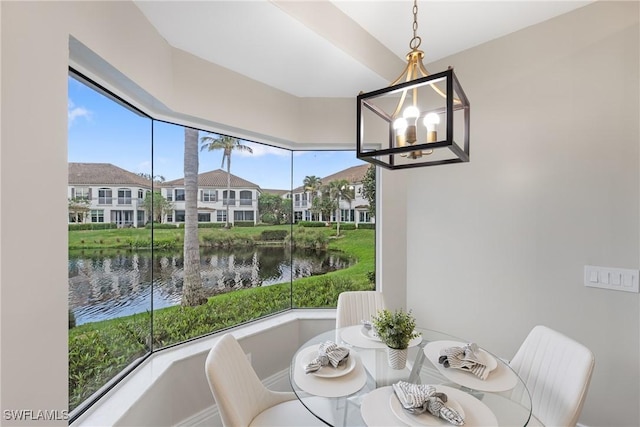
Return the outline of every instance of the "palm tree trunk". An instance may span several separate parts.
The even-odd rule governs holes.
[[[226,216],[226,229],[230,228],[230,222],[229,218],[230,210],[229,206],[230,200],[230,191],[231,187],[230,178],[230,173],[231,165],[230,167],[231,159],[231,154],[230,151],[227,155],[227,195]]]
[[[184,241],[184,266],[182,306],[196,306],[206,302],[200,272],[200,256],[199,251],[197,205],[197,193],[198,185],[197,181],[198,167],[198,130],[185,127],[184,181],[185,187],[185,218]]]

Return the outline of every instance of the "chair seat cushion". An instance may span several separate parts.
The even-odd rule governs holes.
[[[267,409],[256,416],[252,421],[250,427],[296,427],[319,426],[324,426],[326,425],[317,418],[305,407],[296,399],[273,406]]]

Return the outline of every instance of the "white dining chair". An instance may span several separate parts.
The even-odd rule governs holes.
[[[225,334],[210,350],[205,363],[205,370],[211,391],[218,407],[222,422],[225,427],[288,426],[318,426],[325,425],[306,409],[299,401],[293,392],[278,392],[267,389],[261,382],[236,339],[230,334]]]
[[[531,397],[533,419],[530,425],[543,425],[547,427],[572,427],[576,425],[586,397],[595,363],[594,355],[589,349],[580,343],[546,326],[538,325],[532,329],[509,364],[525,383]]]
[[[347,291],[339,294],[337,305],[336,318],[336,328],[356,325],[360,324],[362,320],[366,320],[370,321],[372,316],[377,314],[379,310],[386,308],[384,298],[382,293],[377,291]]]

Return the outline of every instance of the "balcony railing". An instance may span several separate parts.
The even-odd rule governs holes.
[[[226,205],[232,206],[236,206],[236,199],[223,199],[223,205],[228,206]]]
[[[132,204],[132,200],[131,197],[118,197],[117,203],[119,204],[117,205],[130,205]]]
[[[98,197],[98,204],[101,205],[112,205],[113,201],[113,198],[111,197]]]
[[[243,206],[251,206],[253,202],[253,200],[251,199],[240,199],[240,205]]]

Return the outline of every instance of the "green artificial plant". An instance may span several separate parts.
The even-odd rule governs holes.
[[[415,330],[415,319],[410,311],[406,312],[401,309],[394,312],[384,309],[379,311],[376,315],[372,317],[372,325],[381,341],[390,348],[397,349],[407,349],[411,340],[420,336]]]

